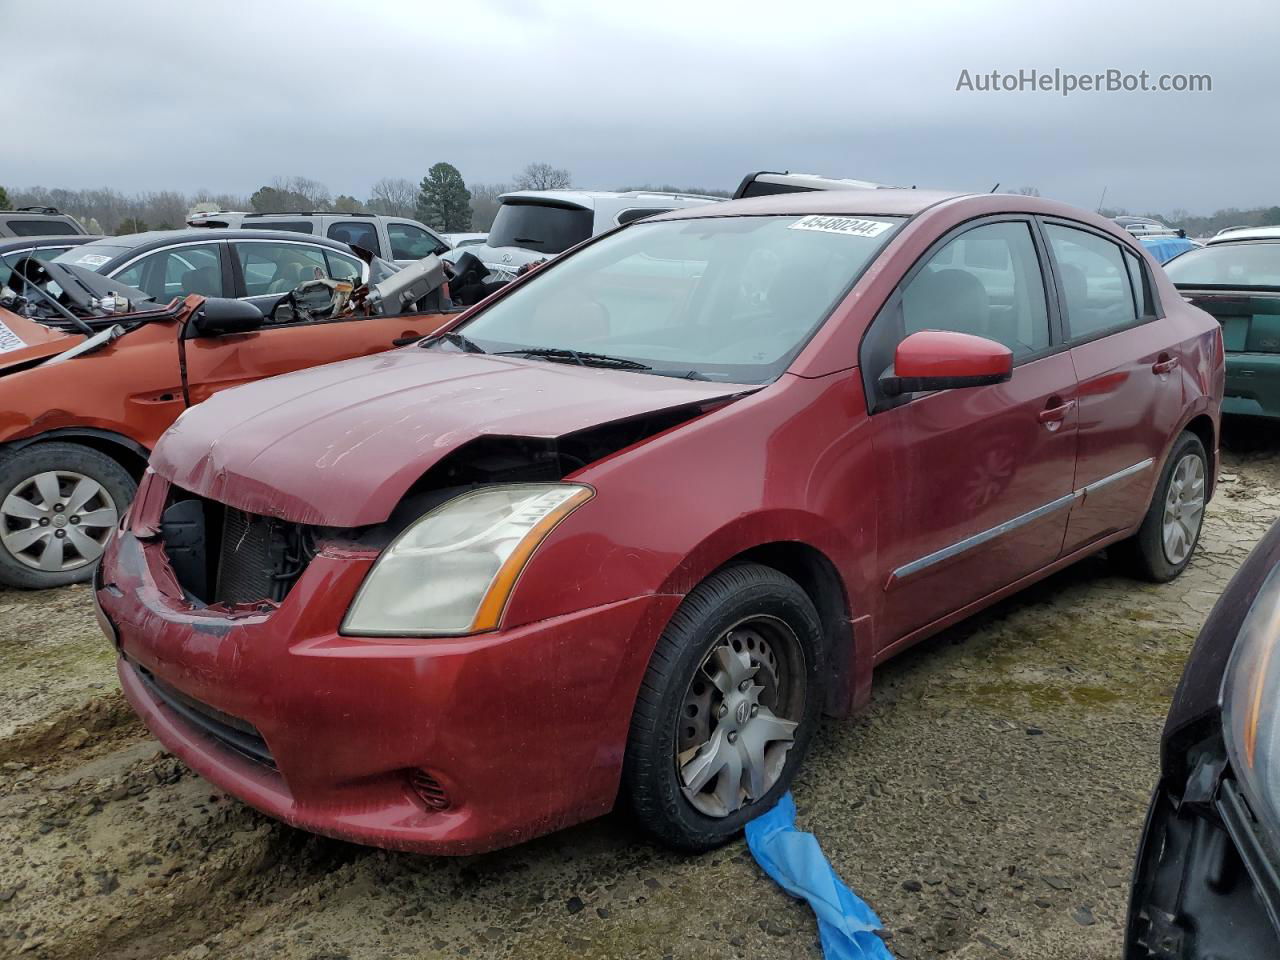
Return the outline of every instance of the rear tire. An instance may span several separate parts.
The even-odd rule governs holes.
[[[136,491],[136,482],[118,462],[96,450],[71,442],[47,442],[0,453],[0,584],[24,589],[43,589],[89,580],[107,539]]]
[[[1165,463],[1150,506],[1141,526],[1135,535],[1113,546],[1110,552],[1121,568],[1134,577],[1158,583],[1169,582],[1183,572],[1193,556],[1201,532],[1208,488],[1208,459],[1200,439],[1193,433],[1183,432],[1177,439]]]
[[[812,601],[797,583],[770,567],[737,563],[718,571],[690,592],[659,639],[637,697],[624,760],[623,791],[640,825],[657,840],[678,849],[696,852],[715,848],[736,836],[748,821],[768,810],[787,789],[810,744],[820,718],[825,662],[821,622]]]

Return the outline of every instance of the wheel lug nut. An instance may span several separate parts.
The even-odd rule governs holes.
[[[48,526],[50,522],[48,518],[42,518],[38,521],[40,526]]]
[[[737,732],[730,732],[727,738],[729,743],[736,743],[738,738]]]
[[[720,717],[724,717],[727,715],[728,711],[727,705],[721,704],[719,708],[718,715]]]
[[[53,507],[55,512],[62,512],[64,509],[64,505],[60,503],[56,503]]]
[[[749,688],[751,684],[750,680],[743,680],[739,685],[738,689],[742,692],[746,692]]]
[[[79,516],[74,515],[70,517],[70,523],[74,525],[79,524],[80,520]]]
[[[750,709],[750,716],[753,717],[757,716],[759,711],[759,705],[752,705]]]
[[[55,536],[60,539],[65,537],[66,535],[64,530],[58,529],[60,530],[55,531]]]

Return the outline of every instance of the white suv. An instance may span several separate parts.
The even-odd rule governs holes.
[[[513,279],[520,266],[556,255],[584,240],[630,222],[673,210],[717,202],[722,198],[694,195],[640,191],[618,192],[571,190],[528,191],[507,192],[499,197],[500,206],[484,244],[467,247],[462,251],[476,255],[490,271],[488,279],[494,281]]]
[[[450,244],[434,231],[420,222],[405,218],[366,214],[326,213],[253,213],[233,211],[216,211],[193,215],[187,222],[190,227],[225,228],[255,230],[278,230],[326,237],[350,245],[358,245],[383,258],[403,266],[431,255],[440,255],[450,249]]]

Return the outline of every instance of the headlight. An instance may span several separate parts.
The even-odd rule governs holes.
[[[1275,650],[1280,639],[1280,569],[1278,565],[1266,578],[1243,622],[1224,678],[1222,696],[1225,736],[1233,767],[1258,817],[1269,824],[1280,825],[1280,654]]]
[[[415,521],[384,550],[363,583],[343,623],[342,632],[351,635],[460,635],[495,629],[517,577],[536,547],[560,521],[594,494],[588,486],[557,483],[530,483],[486,487],[451,499]]]

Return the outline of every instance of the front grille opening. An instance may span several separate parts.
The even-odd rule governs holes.
[[[316,554],[317,528],[271,517],[248,513],[174,488],[162,519],[161,534],[170,564],[188,599],[205,606],[220,604],[227,606],[281,603]]]
[[[217,741],[223,746],[244,757],[275,770],[276,763],[263,737],[251,724],[192,698],[156,677],[148,669],[129,659],[129,662],[150,695],[161,702],[193,728]]]

